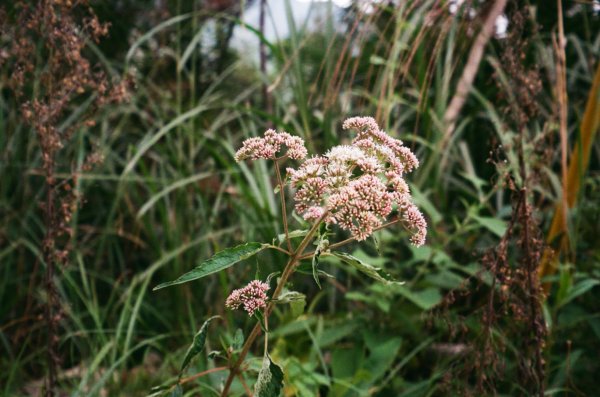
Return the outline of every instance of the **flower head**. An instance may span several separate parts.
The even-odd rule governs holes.
[[[264,133],[263,137],[256,137],[250,138],[244,141],[242,147],[235,153],[235,160],[239,162],[246,159],[254,160],[262,158],[265,159],[274,159],[283,146],[287,148],[286,156],[295,159],[302,159],[306,157],[307,151],[304,145],[304,141],[299,136],[293,136],[286,132],[277,132],[273,129],[269,129]]]
[[[355,129],[357,134],[350,145],[341,145],[333,147],[325,155],[308,159],[297,169],[288,168],[292,186],[297,189],[295,196],[296,211],[307,220],[312,221],[324,217],[325,222],[337,224],[342,228],[350,231],[357,240],[364,240],[379,227],[396,206],[405,225],[412,233],[411,242],[416,245],[424,245],[426,233],[426,223],[422,214],[412,202],[409,189],[404,179],[404,174],[418,167],[418,160],[409,148],[405,147],[401,141],[390,136],[381,130],[372,117],[353,117],[343,122],[343,129]]]
[[[241,305],[250,317],[255,313],[255,311],[266,307],[267,297],[266,293],[269,289],[269,284],[257,280],[253,280],[249,284],[242,288],[234,290],[228,297],[226,300],[226,307],[232,310],[238,309]]]

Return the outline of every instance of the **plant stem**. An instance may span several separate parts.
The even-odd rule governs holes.
[[[329,250],[337,248],[351,242],[356,240],[355,236],[344,240],[330,245],[328,247]],[[401,218],[398,218],[394,220],[384,224],[378,227],[373,230],[374,231],[380,230],[388,227],[396,223],[400,222]],[[315,254],[315,251],[299,256],[299,260],[302,260],[307,259],[311,257]]]
[[[242,375],[243,374],[238,374],[238,378],[242,384],[243,387],[248,397],[252,397],[253,396],[251,391],[245,381]]]
[[[275,301],[282,291],[289,278],[293,273],[300,259],[301,255],[313,238],[321,223],[327,215],[326,212],[322,217],[315,222],[296,250],[291,256],[286,266],[283,271],[280,279],[268,305],[265,309],[264,314],[265,324],[275,305]],[[249,351],[252,344],[261,331],[260,323],[257,323],[246,340],[243,346],[239,356],[235,363],[230,368],[230,372],[220,396],[225,397],[228,395],[231,384],[234,378],[238,373],[240,367]]]
[[[220,366],[222,367],[217,367],[203,371],[186,378],[182,379],[177,383],[180,384],[184,384],[186,383],[197,379],[208,374],[221,371],[228,369],[228,367],[226,366]]]
[[[289,236],[289,231],[287,217],[285,200],[284,187],[277,159],[274,159],[275,169],[279,188],[279,192],[281,205],[281,209],[284,231],[285,235],[289,252],[292,252],[292,247],[291,242]]]
[[[283,253],[287,254],[288,256],[292,254],[291,252],[284,249],[275,245],[268,245],[269,248],[274,249]]]
[[[57,369],[59,361],[57,343],[58,338],[57,333],[58,309],[58,294],[54,280],[56,260],[55,246],[56,242],[56,221],[55,190],[53,174],[54,172],[54,159],[51,153],[52,161],[47,165],[46,172],[46,187],[45,220],[46,233],[43,242],[43,255],[46,266],[45,285],[47,298],[46,307],[47,347],[47,360],[48,370],[46,382],[45,397],[52,397],[56,395],[57,373]]]
[[[263,356],[265,356],[268,352],[269,331],[268,324],[268,317],[265,317],[264,320],[265,333],[264,342],[264,349]]]

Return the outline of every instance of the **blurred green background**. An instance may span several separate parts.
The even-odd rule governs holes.
[[[444,116],[482,21],[492,2],[439,1],[313,2],[290,0],[267,0],[264,27],[259,26],[260,1],[212,0],[92,1],[91,5],[101,21],[110,23],[109,37],[85,49],[89,60],[114,78],[130,76],[134,82],[128,103],[102,108],[93,127],[79,129],[60,154],[58,176],[66,177],[92,150],[101,152],[105,161],[79,177],[76,188],[84,200],[71,225],[74,235],[68,263],[56,277],[62,309],[60,390],[70,396],[144,396],[155,386],[174,380],[190,340],[206,318],[219,313],[224,319],[212,323],[205,351],[186,371],[187,376],[225,364],[214,351],[226,350],[238,329],[248,333],[254,322],[243,313],[226,311],[223,303],[230,291],[253,279],[258,265],[263,275],[284,266],[279,253],[265,253],[206,279],[152,293],[151,287],[179,276],[221,249],[247,241],[271,242],[282,231],[271,163],[236,164],[232,156],[244,138],[259,135],[270,126],[304,137],[310,152],[318,153],[352,138],[340,129],[343,119],[357,115],[373,115],[385,130],[414,150],[422,166],[408,177],[416,202],[430,223],[426,246],[414,249],[401,227],[378,232],[374,238],[347,250],[407,282],[401,286],[381,286],[330,260],[322,268],[336,277],[318,288],[310,275],[294,275],[293,286],[310,298],[304,310],[277,309],[272,319],[271,354],[285,371],[286,396],[363,396],[530,395],[522,374],[531,359],[530,328],[517,319],[519,298],[490,300],[497,293],[489,257],[509,226],[518,189],[527,187],[538,244],[547,236],[555,208],[562,198],[561,153],[556,85],[558,8],[554,1],[510,1],[504,13],[509,26],[499,29],[487,45],[474,84],[452,134],[446,140]],[[598,396],[600,363],[600,244],[600,144],[597,139],[584,149],[579,141],[588,98],[600,95],[591,90],[600,55],[600,18],[598,1],[564,0],[568,149],[591,150],[591,162],[584,171],[577,200],[568,217],[569,250],[561,255],[556,271],[546,275],[548,297],[539,299],[547,329],[543,349],[546,395]],[[0,69],[0,391],[5,396],[39,395],[46,369],[45,349],[43,267],[39,259],[45,224],[39,204],[44,190],[39,147],[34,132],[23,122],[9,85],[13,71],[7,66]],[[218,371],[185,384],[184,395],[217,395],[227,371]],[[517,273],[523,265],[517,230],[508,239],[506,265]],[[245,381],[252,386],[261,360],[250,359]],[[519,150],[531,179],[520,180]],[[71,116],[76,119],[86,102],[73,103]],[[515,297],[528,295],[504,280]],[[241,384],[234,382],[233,395],[245,395]],[[261,66],[260,42],[267,58]],[[520,111],[528,114],[525,124],[519,120]],[[303,228],[296,218],[291,229]],[[9,17],[15,6],[6,3]]]

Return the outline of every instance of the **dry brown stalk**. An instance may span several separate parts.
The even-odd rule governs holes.
[[[59,347],[61,322],[64,316],[56,283],[60,276],[62,267],[67,266],[72,246],[72,220],[81,200],[75,188],[79,174],[102,160],[99,154],[91,154],[80,169],[72,170],[72,161],[61,156],[74,134],[80,130],[92,128],[95,124],[93,114],[107,103],[120,101],[126,98],[126,84],[110,84],[103,72],[94,67],[86,57],[85,50],[89,42],[97,42],[108,33],[108,25],[100,23],[93,11],[84,0],[75,3],[43,0],[38,2],[18,1],[13,6],[15,12],[9,15],[2,13],[1,34],[13,39],[9,47],[3,50],[0,65],[6,63],[14,71],[8,84],[14,93],[14,103],[20,108],[22,121],[28,126],[37,139],[40,154],[43,179],[44,199],[40,206],[43,215],[45,230],[41,248],[45,273],[43,278],[45,327],[41,327],[46,335],[47,374],[44,395],[56,396],[61,357]],[[67,127],[61,127],[67,119],[72,116],[72,109],[86,96],[92,95],[95,99],[88,112]],[[71,175],[62,180],[56,175],[65,171]]]
[[[446,146],[455,128],[457,119],[471,89],[487,44],[493,34],[496,20],[503,12],[507,4],[507,0],[496,0],[491,8],[471,49],[467,61],[457,85],[456,91],[444,115],[444,120],[446,127],[443,138],[442,145]]]
[[[600,64],[598,64],[592,86],[589,93],[584,115],[580,127],[579,142],[576,143],[571,152],[570,161],[567,172],[566,185],[563,195],[566,199],[568,208],[574,208],[579,192],[582,178],[589,165],[592,144],[600,126]],[[568,250],[569,244],[565,214],[561,203],[557,207],[546,240],[547,244],[556,246],[556,250],[545,248],[539,267],[540,278],[553,274],[557,267],[557,261],[560,253]],[[546,293],[549,289],[549,283],[544,285]]]

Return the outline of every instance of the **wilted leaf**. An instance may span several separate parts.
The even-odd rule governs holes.
[[[219,252],[209,259],[203,262],[193,270],[181,276],[176,280],[160,284],[153,289],[155,291],[170,286],[184,283],[201,278],[228,268],[233,265],[256,254],[266,248],[268,248],[268,244],[263,244],[255,242],[252,242],[223,250]]]
[[[283,387],[283,372],[277,364],[273,363],[267,354],[263,359],[263,364],[256,382],[254,392],[255,397],[278,397]]]
[[[366,275],[378,281],[388,284],[394,283],[397,284],[402,284],[402,282],[398,282],[392,279],[389,274],[385,273],[381,268],[373,266],[364,262],[357,258],[349,254],[341,252],[334,252],[330,254],[342,260],[345,263],[355,268]]]
[[[202,351],[204,347],[207,335],[209,325],[211,321],[220,316],[213,316],[206,320],[198,332],[194,337],[193,342],[186,353],[185,357],[180,370],[179,377],[180,377],[185,369],[192,359]]]

